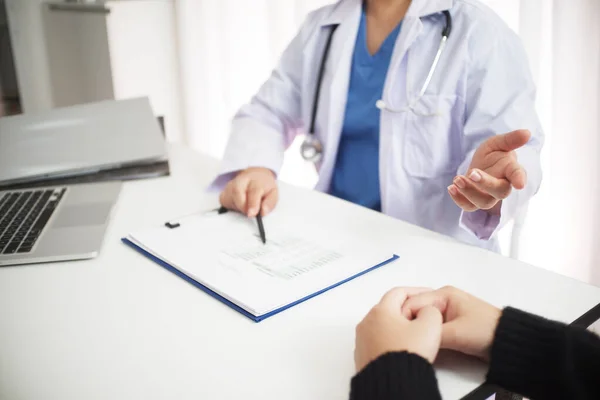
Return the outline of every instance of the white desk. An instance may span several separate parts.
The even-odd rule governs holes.
[[[353,218],[354,205],[339,206],[337,201],[324,196],[317,203],[305,205],[329,212],[335,208],[336,219],[363,234],[366,245],[396,245],[400,260],[256,324],[120,243],[120,238],[133,230],[162,223],[173,217],[214,207],[217,196],[206,196],[202,191],[216,172],[217,162],[180,147],[171,147],[172,177],[127,183],[122,192],[100,257],[92,261],[0,268],[0,399],[6,400],[229,399],[303,400],[308,399],[347,399],[350,378],[353,373],[354,326],[387,289],[397,285],[439,287],[450,283],[500,306],[509,304],[569,323],[600,302],[600,289],[466,245],[374,212],[358,213],[365,217]],[[445,399],[457,399],[476,388],[483,380],[486,368],[476,360],[446,354],[437,362],[438,379]]]

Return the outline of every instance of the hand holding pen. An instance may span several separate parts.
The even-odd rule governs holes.
[[[266,244],[266,237],[262,217],[266,215],[273,210],[278,200],[278,189],[275,174],[268,168],[249,168],[237,174],[235,178],[228,183],[220,196],[220,203],[223,205],[219,212],[225,212],[228,210],[236,210],[246,215],[251,218],[256,217],[259,231],[262,242]]]
[[[253,218],[258,215],[265,216],[269,214],[277,204],[278,198],[278,188],[275,174],[270,170],[266,168],[252,167],[238,173],[225,187],[220,196],[220,202],[225,208],[243,213],[249,217]]]

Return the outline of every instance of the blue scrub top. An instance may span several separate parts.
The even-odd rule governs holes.
[[[375,54],[371,55],[367,47],[367,27],[366,14],[363,8],[352,58],[352,68],[350,72],[350,82],[343,127],[330,186],[329,193],[335,196],[375,210],[381,211],[381,193],[379,187],[379,124],[380,110],[374,105],[382,96],[385,79],[392,55],[402,22],[392,31]]]
[[[376,101],[381,99],[387,72],[393,52],[396,40],[401,28],[401,23],[391,32],[374,55],[370,54],[367,47],[366,20],[366,14],[363,8],[352,60],[349,88],[344,121],[330,187],[329,193],[335,196],[372,209],[381,211],[381,201],[379,175],[379,147],[380,111],[376,106]]]

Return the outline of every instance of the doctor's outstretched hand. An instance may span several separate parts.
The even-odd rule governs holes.
[[[270,169],[259,167],[252,167],[239,172],[226,186],[220,196],[220,202],[222,206],[228,209],[238,211],[250,217],[254,217],[260,213],[263,217],[273,210],[278,200],[278,189],[275,175]]]
[[[476,150],[469,168],[465,175],[456,176],[453,182],[448,188],[448,192],[456,204],[465,211],[472,212],[480,209],[485,210],[494,215],[499,215],[502,201],[509,196],[513,188],[520,190],[526,186],[527,174],[525,170],[518,162],[515,150],[525,145],[531,137],[531,133],[526,130],[517,130],[506,134],[497,135],[488,139]]]

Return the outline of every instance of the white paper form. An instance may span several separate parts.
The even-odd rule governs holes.
[[[259,316],[294,302],[347,279],[387,260],[393,256],[393,252],[371,249],[354,235],[336,227],[325,227],[301,215],[292,216],[276,211],[264,219],[267,242],[266,246],[260,241],[256,221],[237,213],[197,215],[179,220],[180,226],[173,229],[161,227],[131,234],[129,240],[255,316]]]
[[[324,267],[333,262],[342,258],[342,254],[335,251],[326,249],[322,246],[307,240],[292,236],[270,237],[267,244],[257,243],[250,243],[245,246],[241,244],[221,250],[222,255],[221,262],[227,265],[245,263],[272,277],[288,280],[294,279],[315,269]]]

